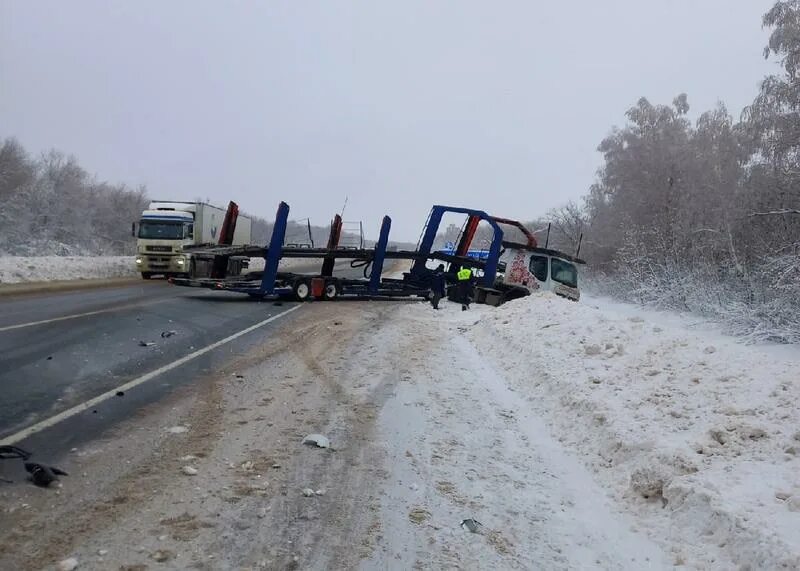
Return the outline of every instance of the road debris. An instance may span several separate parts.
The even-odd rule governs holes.
[[[30,480],[37,486],[42,487],[49,487],[52,482],[58,480],[58,476],[69,476],[66,472],[56,467],[48,466],[33,462],[25,462],[24,466],[27,472],[31,474]]]
[[[28,460],[32,455],[32,453],[13,445],[2,445],[0,448],[0,459],[17,459]]]
[[[125,395],[124,391],[118,391],[115,393],[117,397],[123,397]]]
[[[144,347],[148,347],[155,346],[155,342],[149,342],[140,340],[139,342],[139,346]]]
[[[97,555],[102,557],[103,556],[107,555],[109,552],[108,550],[104,549],[100,549],[97,551]]]
[[[326,492],[326,490],[322,489],[318,489],[320,490],[315,490],[314,493],[317,496],[324,496]]]
[[[186,455],[178,459],[182,462],[192,462],[199,459],[198,458],[198,457],[194,455]]]
[[[184,426],[177,425],[169,428],[166,431],[172,434],[179,434],[188,432],[188,428]]]
[[[169,550],[159,549],[152,553],[150,556],[154,561],[161,563],[169,561],[175,557],[175,553]]]
[[[303,439],[302,443],[307,445],[314,446],[321,448],[330,448],[330,443],[329,439],[325,436],[320,434],[310,434]]]
[[[75,557],[71,558],[65,559],[59,562],[56,567],[57,571],[72,571],[78,567],[79,563]]]
[[[472,518],[461,520],[460,525],[461,527],[473,533],[482,533],[484,527],[482,523]]]
[[[306,497],[313,497],[315,494],[314,490],[310,488],[304,488],[302,491],[303,495]]]
[[[162,331],[161,334],[161,338],[168,338],[177,334],[177,331],[173,330],[168,330],[170,331]]]
[[[410,511],[408,516],[410,521],[415,524],[420,525],[431,517],[431,513],[427,510],[423,508],[415,508]]]
[[[198,474],[198,470],[191,466],[187,465],[182,467],[182,473],[189,476],[194,476]]]

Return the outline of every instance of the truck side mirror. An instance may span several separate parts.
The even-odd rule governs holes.
[[[136,237],[136,223],[134,222],[132,222],[131,231],[131,235],[132,237]]]

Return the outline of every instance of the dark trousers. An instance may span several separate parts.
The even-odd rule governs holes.
[[[441,300],[442,296],[441,292],[434,291],[432,294],[431,301],[432,306],[434,309],[438,309],[439,301]]]
[[[459,299],[462,305],[462,309],[467,309],[471,301],[472,288],[472,284],[468,281],[465,280],[458,283],[458,287]]]

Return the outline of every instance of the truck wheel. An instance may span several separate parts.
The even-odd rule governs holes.
[[[339,284],[336,282],[331,281],[326,284],[323,294],[323,299],[329,301],[336,299],[340,293]]]
[[[152,275],[152,273],[150,272],[142,272],[141,275],[143,279],[147,280],[151,279]]]
[[[311,290],[310,285],[307,280],[303,279],[299,279],[294,282],[293,287],[293,291],[295,298],[299,301],[306,301],[310,298]]]

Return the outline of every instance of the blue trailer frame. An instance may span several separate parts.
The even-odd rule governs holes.
[[[296,294],[297,281],[309,282],[314,278],[327,280],[335,285],[342,295],[365,298],[418,296],[427,298],[432,271],[425,266],[428,260],[445,261],[454,266],[467,266],[484,270],[482,282],[490,286],[494,283],[503,240],[503,230],[485,211],[440,205],[433,205],[420,246],[414,251],[387,251],[392,221],[388,215],[383,218],[378,241],[373,249],[316,249],[283,247],[291,209],[286,202],[280,202],[276,214],[275,221],[269,243],[266,247],[225,247],[193,249],[194,256],[230,256],[234,255],[261,256],[265,259],[265,267],[260,279],[176,278],[169,280],[176,285],[207,288],[242,293],[259,298],[278,297]],[[431,251],[444,214],[449,212],[462,214],[487,223],[494,229],[494,236],[486,257],[482,259],[440,251]],[[362,261],[365,266],[365,279],[332,278],[323,271],[319,276],[308,276],[279,272],[279,264],[282,257],[297,258],[323,258],[327,260],[345,258]],[[414,261],[411,270],[401,279],[384,278],[382,274],[386,259],[405,259]],[[296,283],[291,285],[286,281],[291,279]],[[368,277],[366,271],[370,266],[371,270]]]

